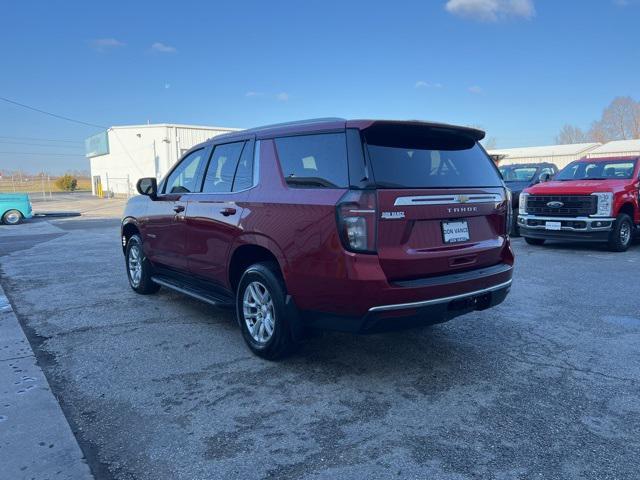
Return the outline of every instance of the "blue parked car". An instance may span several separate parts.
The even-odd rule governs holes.
[[[19,224],[24,219],[28,219],[33,216],[31,203],[28,194],[18,193],[14,193],[8,194],[4,193],[0,193],[0,223],[11,225]]]

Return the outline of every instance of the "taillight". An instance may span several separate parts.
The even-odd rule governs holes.
[[[507,207],[505,222],[505,235],[509,235],[512,227],[513,217],[512,196],[512,192],[507,188],[505,189],[506,195],[506,209]]]
[[[376,236],[377,210],[376,191],[368,190],[349,190],[339,201],[337,205],[337,223],[339,232],[343,245],[347,250],[360,253],[376,253]]]

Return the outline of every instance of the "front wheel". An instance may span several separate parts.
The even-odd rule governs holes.
[[[157,292],[160,286],[151,280],[152,272],[152,268],[151,264],[144,254],[141,237],[138,235],[132,235],[127,242],[126,253],[126,264],[128,277],[130,286],[136,293],[143,294],[149,294]]]
[[[21,212],[17,210],[13,209],[13,210],[6,211],[2,217],[2,223],[9,225],[15,225],[20,224],[23,218]]]
[[[612,229],[609,235],[608,244],[609,249],[614,252],[622,252],[627,250],[631,243],[633,232],[633,224],[630,217],[626,214],[623,213],[618,215],[615,221]]]
[[[526,243],[530,245],[540,246],[544,244],[545,243],[545,239],[541,239],[528,237],[524,237]]]
[[[267,262],[254,264],[247,268],[240,280],[236,294],[236,301],[237,315],[244,339],[253,353],[265,359],[274,360],[284,357],[290,353],[295,346],[292,336],[285,306],[286,289],[277,265]]]

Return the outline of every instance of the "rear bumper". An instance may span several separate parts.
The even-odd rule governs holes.
[[[521,235],[527,237],[539,239],[583,241],[607,241],[609,237],[609,232],[612,230],[615,218],[567,217],[548,217],[522,214],[518,216],[518,223]],[[546,221],[561,222],[561,230],[546,230],[545,225]]]
[[[510,289],[512,281],[512,265],[501,264],[496,266],[458,274],[454,274],[413,281],[417,283],[428,283],[428,285],[393,287],[393,291],[399,288],[412,293],[412,301],[397,303],[377,303],[371,306],[363,316],[335,314],[313,311],[303,311],[300,317],[306,327],[361,333],[371,333],[401,329],[424,325],[441,323],[470,312],[487,309],[504,301]],[[451,293],[442,296],[428,297],[424,293],[421,299],[416,292],[435,287],[445,289]],[[382,291],[376,296],[383,299],[386,293]],[[469,285],[476,285],[473,289]]]
[[[314,312],[305,312],[302,316],[305,326],[315,328],[341,331],[353,333],[376,333],[436,324],[445,322],[462,315],[475,311],[485,310],[501,303],[505,300],[513,281],[509,281],[480,290],[454,296],[438,298],[404,304],[384,305],[376,307],[372,307],[364,317],[353,317]]]

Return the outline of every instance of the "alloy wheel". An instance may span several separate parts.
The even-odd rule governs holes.
[[[141,251],[139,246],[134,244],[130,247],[129,252],[128,264],[129,274],[130,279],[132,286],[137,287],[139,286],[142,276],[142,266]]]
[[[622,245],[626,246],[629,242],[631,238],[631,228],[628,222],[623,222],[621,226],[620,227],[620,241]]]
[[[247,285],[244,292],[243,299],[243,316],[250,335],[257,342],[261,344],[267,343],[273,334],[275,326],[275,312],[273,300],[271,294],[263,283],[257,281],[253,281]]]

